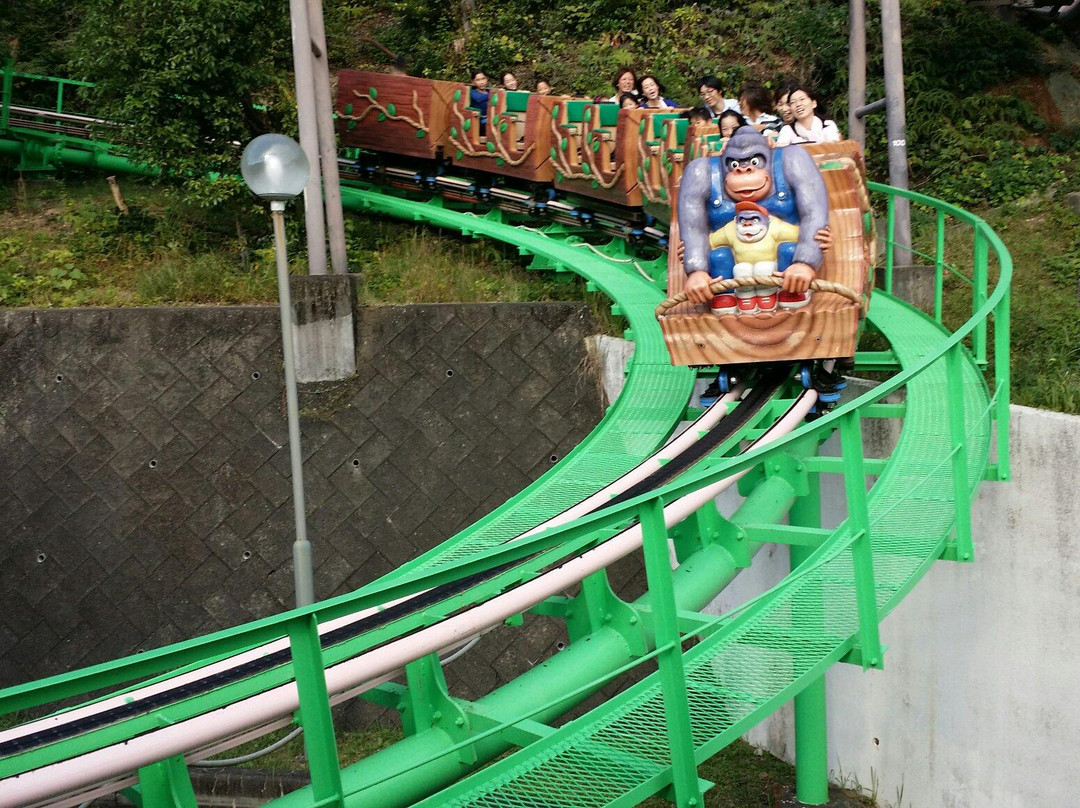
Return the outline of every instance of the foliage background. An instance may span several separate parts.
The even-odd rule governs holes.
[[[734,96],[740,83],[753,77],[773,86],[791,78],[815,85],[836,120],[846,120],[847,0],[739,0],[687,4],[674,0],[567,0],[457,0],[445,4],[418,0],[324,0],[332,66],[384,68],[390,60],[371,40],[408,59],[411,73],[442,79],[462,79],[476,66],[496,75],[512,67],[528,87],[540,76],[550,79],[558,91],[590,96],[611,93],[610,77],[621,64],[656,74],[676,101],[694,102],[698,76],[718,74]],[[130,122],[132,147],[147,163],[172,166],[175,180],[188,183],[187,193],[214,204],[238,189],[191,179],[222,168],[232,159],[228,141],[242,142],[263,131],[291,129],[292,85],[287,2],[244,0],[25,0],[0,6],[0,58],[16,50],[21,69],[96,81],[91,101],[96,111]],[[959,204],[1000,203],[1067,180],[1078,142],[1076,131],[1051,133],[1013,82],[1045,73],[1042,44],[1075,35],[1034,19],[1008,24],[961,0],[902,0],[909,141],[913,186]],[[883,95],[878,1],[867,2],[868,99]],[[884,119],[879,115],[868,120],[868,151],[874,175],[884,177]]]

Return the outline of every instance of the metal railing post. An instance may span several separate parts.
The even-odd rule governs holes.
[[[934,315],[937,322],[942,324],[943,310],[944,249],[945,241],[945,215],[943,210],[936,210],[936,217],[935,275],[934,298]]]
[[[343,808],[344,800],[337,749],[323,662],[317,619],[313,613],[293,618],[288,624],[291,655],[298,694],[300,723],[304,729],[304,740],[315,804],[319,806]]]
[[[655,617],[655,641],[657,647],[671,646],[659,655],[658,662],[672,762],[672,781],[678,808],[694,808],[703,804],[698,778],[682,654],[668,547],[668,538],[661,499],[657,498],[643,504],[638,512],[642,533],[642,546],[652,606]]]
[[[846,493],[850,527],[855,537],[851,547],[860,638],[859,642],[863,668],[879,668],[883,664],[877,617],[876,592],[867,497],[860,415],[857,409],[842,416],[840,428]]]
[[[994,370],[995,388],[993,392],[995,396],[995,408],[998,480],[1005,481],[1011,479],[1009,436],[1010,412],[1010,304],[1011,292],[1007,290],[996,307],[994,317],[994,347],[995,359]]]
[[[12,101],[14,70],[14,64],[13,60],[7,60],[4,65],[2,84],[2,90],[0,90],[0,130],[5,130],[8,126]]]
[[[975,225],[974,230],[973,265],[973,313],[979,309],[986,301],[988,297],[988,242],[979,227]],[[981,366],[985,367],[987,356],[987,317],[976,324],[972,337],[973,353],[976,360]]]
[[[950,348],[946,356],[946,374],[948,381],[948,411],[952,457],[952,471],[956,517],[956,556],[959,561],[973,561],[973,549],[971,523],[971,489],[968,481],[965,414],[962,394],[963,368],[962,345],[958,342]]]
[[[894,250],[895,228],[895,214],[896,198],[895,194],[890,194],[887,199],[886,247],[885,266],[885,291],[891,294],[893,290],[893,280],[895,259]]]

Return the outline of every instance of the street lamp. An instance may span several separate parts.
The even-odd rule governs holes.
[[[307,538],[300,438],[299,415],[293,346],[292,308],[290,295],[284,221],[285,204],[303,191],[307,182],[309,170],[308,161],[300,146],[291,138],[277,134],[264,134],[253,139],[244,150],[241,160],[241,171],[245,182],[251,191],[260,198],[269,201],[273,222],[282,337],[296,537],[293,546],[295,596],[297,608],[314,603],[314,585],[310,542]]]

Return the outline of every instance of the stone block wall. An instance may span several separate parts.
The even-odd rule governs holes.
[[[0,687],[50,675],[274,614],[292,604],[292,508],[277,309],[272,307],[0,311],[0,653]],[[357,588],[438,543],[499,505],[546,470],[589,433],[603,412],[597,383],[586,362],[585,337],[596,331],[586,309],[575,304],[441,305],[365,309],[358,314],[357,376],[344,381],[306,385],[301,394],[308,527],[315,558],[317,595],[323,598]],[[467,697],[512,677],[559,639],[552,629],[489,634],[462,671]]]

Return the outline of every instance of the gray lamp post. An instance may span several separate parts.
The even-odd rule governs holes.
[[[293,548],[295,594],[297,607],[314,603],[314,584],[310,543],[307,539],[298,405],[293,346],[292,308],[290,295],[284,221],[285,204],[304,190],[309,174],[309,163],[300,146],[290,138],[276,133],[257,136],[246,146],[241,159],[241,171],[246,184],[255,195],[270,202],[274,231],[278,288],[282,337],[296,537]]]

